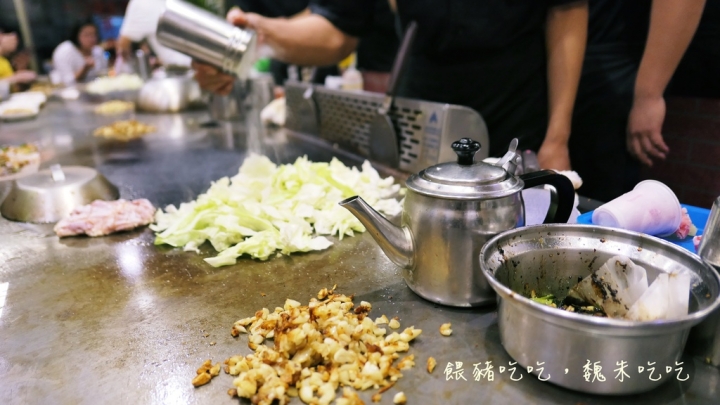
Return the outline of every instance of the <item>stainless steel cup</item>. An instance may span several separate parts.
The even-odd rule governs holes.
[[[168,0],[166,9],[159,19],[156,35],[161,44],[191,57],[197,60],[214,66],[228,74],[232,74],[244,79],[252,66],[256,44],[256,35],[254,31],[235,27],[222,18],[200,8],[180,0]]]
[[[688,347],[690,352],[704,359],[709,363],[720,368],[720,309],[713,312],[706,320],[692,330]],[[707,223],[703,232],[702,241],[697,252],[704,261],[714,266],[716,271],[720,272],[720,197],[718,197],[714,203]]]
[[[720,197],[718,197],[714,203],[707,223],[703,232],[702,240],[697,253],[707,262],[716,267],[720,267]]]

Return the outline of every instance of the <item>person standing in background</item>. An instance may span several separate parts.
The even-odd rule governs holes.
[[[72,29],[70,39],[63,42],[53,51],[53,73],[54,79],[66,85],[82,82],[87,82],[105,74],[108,67],[103,48],[98,45],[99,40],[97,28],[92,21],[85,21],[75,25]]]
[[[189,67],[192,60],[187,56],[161,45],[157,39],[156,32],[159,19],[165,8],[165,0],[130,0],[128,4],[120,31],[120,36],[116,45],[116,53],[117,57],[115,67],[116,73],[133,73],[132,61],[134,57],[133,52],[133,43],[140,43],[145,41],[159,59],[159,64],[176,66]]]
[[[393,64],[399,49],[402,29],[393,5],[394,1],[380,0],[375,0],[372,27],[360,40],[356,50],[357,56],[357,69],[362,73],[365,90],[385,93],[388,85]]]
[[[588,44],[573,117],[570,153],[573,169],[584,179],[580,193],[584,196],[602,201],[609,201],[630,190],[639,182],[641,164],[652,166],[654,160],[667,158],[670,151],[663,139],[661,131],[665,115],[664,92],[696,30],[702,14],[705,0],[589,0]]]
[[[538,151],[538,161],[543,168],[563,170],[571,169],[568,145],[573,107],[585,48],[587,29],[587,1],[566,0],[524,1],[487,0],[483,1],[441,0],[428,1],[398,0],[396,9],[403,28],[413,21],[418,23],[417,39],[408,59],[406,76],[399,92],[401,96],[468,106],[479,112],[486,121],[490,137],[489,156],[500,156],[505,153],[512,139],[519,138],[521,148]],[[313,65],[337,63],[356,49],[359,39],[371,31],[374,14],[373,0],[315,0],[311,5],[312,14],[291,20],[271,19],[238,10],[231,11],[227,18],[233,23],[255,29],[265,43],[273,48],[278,58],[291,63]],[[209,66],[196,64],[197,80],[204,89],[224,94],[232,89],[232,78]]]
[[[0,30],[0,80],[5,81],[11,84],[20,83],[22,84],[31,82],[35,80],[37,76],[35,72],[29,70],[21,69],[16,72],[11,63],[8,57],[15,53],[18,47],[18,38],[16,33],[12,32],[6,33]]]

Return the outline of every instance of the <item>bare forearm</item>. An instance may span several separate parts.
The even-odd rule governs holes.
[[[705,0],[653,0],[648,38],[636,81],[635,92],[636,97],[661,97],[697,29],[705,4]]]
[[[89,70],[89,68],[86,64],[84,67],[75,73],[75,81],[77,82],[83,80],[87,74]]]
[[[276,58],[287,63],[312,66],[321,66],[334,64],[339,62],[349,55],[357,45],[357,39],[349,36],[340,31],[327,20],[319,15],[310,14],[290,19],[272,19],[255,16],[251,22],[261,33],[264,42],[273,48]]]
[[[118,40],[116,46],[116,53],[124,58],[126,58],[130,55],[132,47],[132,40],[125,36],[121,36]]]
[[[587,2],[580,2],[567,6],[554,8],[549,11],[547,19],[548,88],[549,92],[549,125],[546,141],[565,143],[569,140],[572,114],[581,72],[587,38],[588,12]]]

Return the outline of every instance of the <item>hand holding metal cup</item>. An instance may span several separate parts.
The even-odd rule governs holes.
[[[233,76],[243,79],[247,76],[254,60],[257,36],[253,30],[240,28],[213,14],[181,0],[168,0],[167,8],[160,18],[157,30],[158,41],[165,46],[189,56],[195,60],[193,67],[197,70],[198,80],[202,88],[228,93],[232,88]]]

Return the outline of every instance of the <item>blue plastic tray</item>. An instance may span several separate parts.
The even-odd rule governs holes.
[[[697,235],[701,235],[705,227],[710,214],[710,210],[698,207],[682,204],[680,205],[685,208],[686,208],[693,224],[697,227],[698,230]],[[674,236],[661,238],[695,253],[695,249],[692,241],[692,237],[689,236],[683,240],[680,240]],[[590,211],[579,216],[577,220],[578,224],[592,224],[592,216],[594,211]]]

